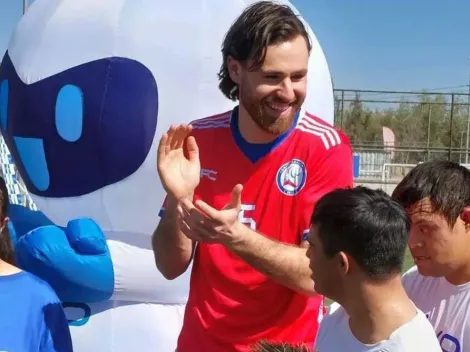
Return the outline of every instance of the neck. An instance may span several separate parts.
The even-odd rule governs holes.
[[[0,260],[0,276],[5,276],[15,274],[21,271],[22,270],[2,260]]]
[[[462,265],[457,269],[453,270],[450,274],[445,276],[446,280],[453,285],[462,285],[470,282],[470,259],[468,262]]]
[[[374,344],[389,338],[391,333],[415,317],[417,313],[416,309],[411,302],[402,286],[400,277],[399,276],[386,282],[376,283],[366,283],[358,286],[356,282],[355,287],[348,288],[345,292],[349,292],[346,299],[345,297],[343,306],[350,318],[349,323],[352,334],[362,343],[367,344]]]
[[[253,119],[248,112],[240,102],[239,107],[238,125],[240,133],[245,140],[249,143],[256,144],[263,144],[268,143],[273,141],[277,136],[274,135],[263,130],[255,123]]]

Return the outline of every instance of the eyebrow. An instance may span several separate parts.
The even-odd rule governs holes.
[[[434,226],[434,224],[430,221],[426,219],[420,219],[415,222],[413,222],[413,225],[425,225]]]
[[[285,72],[270,70],[261,70],[261,74],[262,73],[266,75],[285,75]],[[308,70],[307,69],[303,69],[301,70],[295,71],[290,74],[294,74],[292,75],[300,74],[307,74]]]

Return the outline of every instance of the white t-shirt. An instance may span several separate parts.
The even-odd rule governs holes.
[[[364,344],[357,340],[350,330],[349,321],[349,317],[343,307],[336,305],[330,310],[329,315],[324,317],[321,323],[317,337],[314,350],[317,352],[405,352],[442,352],[432,327],[423,312],[418,310],[416,317],[393,332],[388,339],[375,344]]]
[[[424,312],[433,326],[443,351],[446,352],[470,352],[470,282],[462,285],[456,286],[449,283],[445,278],[425,277],[419,274],[415,265],[403,275],[402,281],[406,291],[410,298],[418,308]]]

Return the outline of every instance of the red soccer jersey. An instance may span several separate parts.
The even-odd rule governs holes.
[[[193,125],[193,134],[200,148],[201,176],[200,184],[195,191],[195,198],[203,200],[215,208],[220,209],[230,201],[232,188],[239,183],[243,184],[241,221],[254,230],[272,239],[292,245],[299,245],[308,231],[314,204],[321,196],[334,189],[353,185],[352,153],[348,138],[344,134],[325,122],[306,112],[299,112],[292,130],[268,145],[255,145],[248,143],[242,138],[238,129],[238,107],[234,111],[195,121]],[[319,295],[309,298],[272,280],[255,269],[221,245],[200,243],[196,247],[190,285],[190,292],[185,314],[184,323],[178,342],[178,352],[214,352],[247,351],[251,345],[262,339],[281,342],[302,343],[312,347],[323,312],[324,298]]]

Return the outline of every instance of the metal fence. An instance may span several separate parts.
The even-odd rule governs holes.
[[[414,92],[335,89],[335,125],[345,131],[350,137],[354,152],[359,158],[359,172],[356,182],[363,184],[375,184],[384,188],[397,183],[415,164],[434,159],[444,159],[470,165],[470,97],[467,86],[462,86],[465,92],[460,91],[451,93],[435,92]],[[384,143],[384,126],[393,132],[394,144]]]

